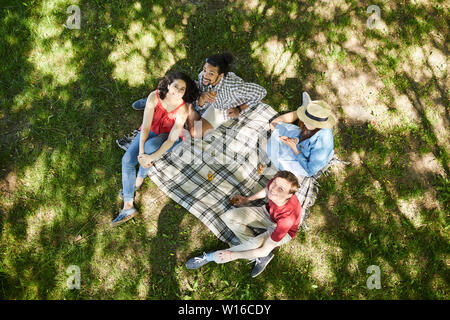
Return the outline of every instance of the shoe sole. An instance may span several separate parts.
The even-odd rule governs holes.
[[[126,147],[121,144],[120,144],[119,140],[121,139],[119,139],[115,141],[118,147],[125,151],[127,151],[128,148],[124,148]]]
[[[252,278],[255,278],[256,277],[263,272],[272,259],[273,259],[274,255],[272,255],[272,256],[267,262],[262,270],[258,273],[254,275],[252,275]]]
[[[187,267],[189,266],[185,265],[187,269],[191,270],[195,270],[200,268],[209,263],[209,262],[206,263],[199,266],[191,267]]]
[[[137,211],[136,211],[125,218],[121,220],[116,222],[112,222],[111,225],[111,227],[115,227],[126,222],[131,219],[135,217],[138,213]]]
[[[145,104],[143,108],[135,108],[134,104],[132,104],[132,109],[139,111],[141,111],[145,109]]]

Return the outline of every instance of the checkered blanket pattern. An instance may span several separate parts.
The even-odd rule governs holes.
[[[270,179],[276,172],[275,168],[268,165],[262,174],[258,173],[258,163],[266,161],[258,155],[259,140],[268,137],[269,121],[278,115],[268,104],[260,103],[257,107],[241,116],[239,120],[230,120],[208,134],[202,139],[191,139],[189,133],[185,130],[186,139],[159,160],[155,161],[149,173],[150,177],[157,186],[171,198],[199,219],[221,240],[229,243],[234,235],[219,217],[223,213],[232,207],[230,196],[237,194],[248,196],[264,188]],[[314,204],[318,191],[317,178],[339,159],[333,158],[327,166],[312,177],[305,177],[299,181],[301,187],[296,194],[303,208],[302,218],[307,218],[310,207]],[[264,201],[260,200],[249,205],[263,205]]]

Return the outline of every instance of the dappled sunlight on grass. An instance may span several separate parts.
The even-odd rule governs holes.
[[[52,208],[53,204],[49,207],[41,207],[36,209],[33,215],[31,215],[27,218],[26,222],[28,226],[26,233],[27,233],[26,237],[26,241],[29,247],[35,246],[35,244],[39,239],[41,229],[45,226],[51,226],[53,220],[61,215],[61,211],[56,209]]]
[[[312,2],[302,1],[181,1],[168,7],[164,1],[128,2],[44,1],[38,5],[26,0],[2,11],[0,52],[6,61],[0,65],[0,139],[0,253],[1,286],[6,289],[6,298],[43,299],[329,299],[448,298],[446,271],[448,264],[448,134],[448,61],[446,51],[448,4],[428,1],[380,2],[382,22],[378,29],[367,29],[367,5],[352,1]],[[293,242],[279,250],[262,275],[250,278],[251,265],[239,260],[225,265],[210,264],[196,271],[188,270],[183,265],[191,256],[226,247],[196,218],[164,195],[152,182],[146,182],[136,199],[139,216],[116,229],[107,228],[122,206],[116,197],[121,186],[120,161],[123,154],[113,141],[140,124],[142,113],[131,110],[130,103],[154,90],[157,80],[169,70],[185,71],[195,80],[207,55],[228,49],[237,57],[232,71],[246,80],[263,85],[269,91],[264,101],[278,111],[294,111],[301,103],[301,91],[307,91],[313,98],[329,101],[340,121],[334,130],[336,153],[351,165],[333,167],[329,175],[320,178],[319,194],[308,221],[309,231],[299,233]],[[81,30],[72,30],[62,27],[68,16],[65,9],[73,3],[81,7]],[[371,265],[381,266],[383,290],[367,290],[367,269]],[[82,290],[67,290],[67,266],[81,266]]]
[[[79,66],[80,61],[74,61],[75,53],[72,41],[68,40],[64,41],[61,36],[65,28],[63,25],[64,21],[64,16],[61,11],[74,3],[70,1],[63,0],[61,1],[45,1],[41,4],[42,8],[35,8],[34,11],[38,19],[28,21],[28,26],[33,32],[34,43],[33,44],[33,49],[28,56],[28,60],[34,65],[37,72],[42,76],[52,76],[54,85],[65,85],[78,79]]]
[[[151,24],[145,25],[140,21],[132,22],[126,32],[119,32],[116,36],[116,47],[109,57],[109,59],[115,66],[113,74],[114,78],[125,81],[131,86],[143,85],[146,81],[163,76],[176,61],[185,58],[186,55],[182,47],[177,46],[183,34],[169,30],[164,26],[165,20],[160,7],[156,5],[152,8]],[[142,8],[139,5],[135,8]],[[140,9],[135,10],[140,11]]]
[[[278,77],[281,81],[285,81],[286,78],[291,77],[291,78],[296,76],[296,68],[299,62],[299,60],[296,54],[293,54],[286,49],[283,43],[277,41],[276,37],[272,37],[261,47],[253,45],[258,43],[252,44],[252,49],[254,52],[253,56],[258,59],[259,59],[264,68],[268,71],[268,75],[271,77]],[[289,42],[289,39],[286,40]]]
[[[74,54],[71,41],[66,41],[65,43],[61,44],[54,42],[50,45],[48,51],[39,47],[30,54],[30,60],[34,63],[37,70],[43,75],[50,75],[54,80],[54,85],[66,85],[77,80],[78,69],[76,65],[74,65]]]
[[[288,251],[290,256],[294,257],[294,261],[298,259],[304,261],[308,261],[308,265],[311,270],[311,275],[315,282],[321,285],[331,284],[334,280],[334,276],[328,260],[331,255],[333,259],[340,260],[343,253],[341,248],[323,238],[321,234],[324,229],[324,224],[317,221],[322,219],[314,219],[313,223],[317,231],[312,232],[308,237],[307,241],[303,242],[299,244],[298,242],[293,245],[291,250]]]
[[[61,13],[60,9],[63,8],[65,13],[66,8],[71,5],[78,5],[80,4],[80,0],[46,0],[42,1],[41,5],[38,9],[39,14],[43,15],[43,16],[55,14],[61,14]]]
[[[411,167],[415,170],[417,174],[422,175],[439,175],[444,176],[445,174],[444,170],[438,161],[431,152],[421,155],[411,152],[409,155],[411,159]]]
[[[417,199],[398,199],[397,203],[400,211],[404,216],[410,220],[413,225],[417,228],[422,226],[423,222],[418,211]]]

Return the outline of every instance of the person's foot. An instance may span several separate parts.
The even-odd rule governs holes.
[[[209,262],[211,262],[207,260],[207,254],[205,253],[204,252],[202,256],[194,257],[190,259],[186,262],[186,268],[191,270],[199,268],[205,265]]]
[[[129,134],[124,136],[119,139],[116,140],[116,144],[122,149],[125,151],[127,151],[131,143],[137,135],[140,132],[138,131],[140,130],[136,129]]]
[[[141,110],[145,109],[147,98],[144,98],[136,101],[132,104],[132,108],[136,110]]]
[[[111,227],[114,227],[119,225],[133,218],[138,214],[137,210],[133,207],[132,208],[126,209],[122,209],[119,213],[119,214],[111,223]]]
[[[144,181],[144,178],[138,177],[136,177],[135,186],[135,191],[137,191],[142,185]]]
[[[266,267],[273,258],[274,254],[271,252],[268,256],[259,258],[256,259],[256,262],[254,267],[251,273],[251,275],[253,278],[257,276],[263,272]]]
[[[121,138],[116,140],[116,144],[122,149],[125,151],[127,151],[131,142],[130,140],[124,137]]]
[[[241,244],[241,242],[237,236],[233,235],[233,237],[230,242],[231,244],[231,246],[236,246]]]
[[[121,200],[125,199],[123,197],[123,189],[120,189],[118,196],[120,200]],[[136,184],[134,189],[135,193],[139,190],[143,183],[142,181],[139,185],[138,187],[136,182]]]

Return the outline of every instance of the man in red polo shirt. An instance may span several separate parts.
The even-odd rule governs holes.
[[[219,263],[224,263],[238,259],[257,259],[251,277],[255,277],[262,272],[273,257],[272,249],[288,242],[295,237],[301,220],[301,205],[295,194],[299,187],[298,178],[289,171],[280,171],[270,180],[266,188],[249,197],[239,195],[232,198],[234,206],[242,206],[252,201],[268,197],[268,203],[261,207],[243,207],[231,209],[220,217],[235,234],[241,243],[226,250],[221,250],[203,254],[203,256],[191,258],[186,264],[187,269],[196,269],[212,261]],[[262,228],[267,230],[263,233],[256,236],[251,228]]]

